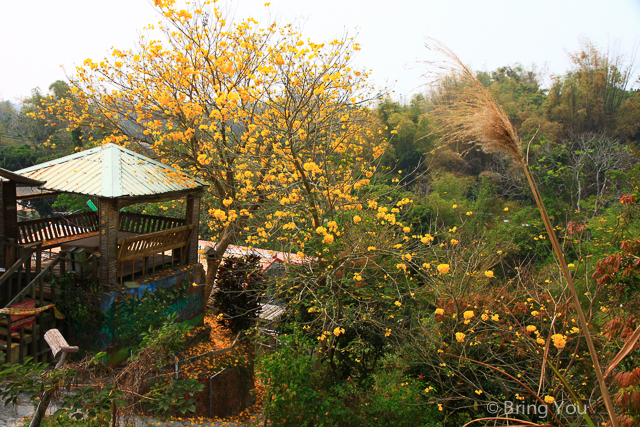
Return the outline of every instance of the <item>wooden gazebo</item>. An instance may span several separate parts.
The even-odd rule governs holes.
[[[45,182],[38,188],[49,193],[72,193],[98,198],[98,213],[85,213],[18,223],[16,239],[22,244],[41,242],[45,248],[50,247],[75,245],[100,254],[99,281],[108,290],[115,289],[125,273],[135,273],[137,262],[146,269],[151,256],[171,250],[179,254],[183,263],[194,264],[198,262],[197,245],[201,195],[207,184],[169,166],[114,144],[101,146],[17,171],[17,175],[35,182]],[[140,203],[174,200],[186,198],[185,218],[169,218],[120,212],[123,207]],[[0,207],[3,215],[11,208],[10,203]]]
[[[59,290],[52,280],[72,270],[75,278],[86,279],[88,274],[101,285],[103,293],[100,308],[106,316],[114,316],[129,297],[141,297],[145,292],[154,293],[155,289],[173,286],[172,303],[167,305],[169,313],[178,313],[183,321],[199,316],[204,306],[204,294],[201,289],[189,285],[185,288],[186,275],[198,269],[198,232],[201,197],[207,184],[169,166],[113,144],[98,147],[14,172],[0,169],[0,364],[24,360],[27,356],[47,358],[48,348],[42,339],[45,330],[56,326],[57,321],[52,312],[57,303]],[[17,200],[70,192],[97,199],[97,211],[62,215],[57,217],[18,221]],[[144,312],[129,313],[134,317],[122,323],[116,318],[105,326],[106,330],[90,336],[98,341],[91,344],[106,348],[128,345],[126,339],[119,336],[123,328],[144,323],[150,317]],[[186,210],[183,218],[172,218],[121,211],[124,207],[140,203],[159,202],[185,198]],[[193,266],[146,276],[156,272],[156,267],[164,267],[167,263]],[[45,250],[60,248],[55,258],[44,259]]]

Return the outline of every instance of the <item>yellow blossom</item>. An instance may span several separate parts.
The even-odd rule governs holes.
[[[544,401],[548,404],[552,404],[555,400],[555,398],[551,396],[547,395],[544,397]]]
[[[487,321],[489,318],[489,316],[485,313],[484,312],[481,316],[481,318],[483,321]]]
[[[421,238],[421,242],[425,244],[427,244],[431,243],[434,239],[429,233]]]
[[[467,335],[461,332],[456,332],[456,340],[459,342],[464,342],[466,336]]]
[[[361,221],[361,217],[357,215],[356,214],[353,218],[353,222],[357,224],[358,223]]]
[[[489,270],[488,270],[486,271],[485,271],[484,275],[489,278],[493,278],[494,276],[494,275],[493,271]]]
[[[404,234],[405,233],[409,233],[410,231],[410,227],[406,227],[406,225],[403,229]]]
[[[441,264],[437,266],[438,271],[442,274],[446,274],[450,271],[450,267],[449,264]]]
[[[334,240],[334,236],[330,234],[326,234],[323,239],[323,243],[332,244]]]
[[[491,318],[492,320],[497,322],[498,320],[499,322],[499,315],[497,314],[495,314],[491,316]]]
[[[444,314],[444,310],[442,308],[438,308],[435,310],[435,314],[438,315],[442,315]]]
[[[403,304],[399,301],[395,301],[394,304],[399,307]]]
[[[463,312],[463,316],[465,320],[468,320],[474,317],[475,315],[474,311],[470,310]]]
[[[560,349],[564,348],[566,345],[566,338],[564,335],[560,334],[555,334],[550,337],[553,341],[554,346]]]
[[[537,327],[534,325],[528,325],[526,328],[527,331],[529,332],[533,332],[537,330]]]

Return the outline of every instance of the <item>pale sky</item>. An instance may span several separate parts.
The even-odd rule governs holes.
[[[604,49],[619,42],[620,51],[629,55],[640,45],[640,0],[392,0],[272,0],[268,8],[264,7],[265,0],[230,0],[230,8],[238,18],[252,16],[265,25],[274,17],[280,24],[293,23],[301,27],[303,36],[315,42],[329,41],[346,33],[355,36],[362,48],[355,60],[355,66],[371,70],[376,87],[391,87],[394,99],[409,99],[411,95],[420,92],[427,61],[436,59],[424,46],[426,36],[437,39],[449,47],[467,64],[476,69],[492,70],[500,66],[517,63],[546,67],[550,73],[563,73],[570,65],[566,52],[577,51],[580,37],[587,37]],[[158,20],[150,0],[0,0],[0,99],[15,101],[30,94],[32,88],[38,86],[45,91],[52,82],[74,73],[74,67],[88,58],[98,60],[110,54],[112,48],[133,49],[144,26]]]

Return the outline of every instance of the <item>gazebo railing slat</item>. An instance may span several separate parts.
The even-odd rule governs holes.
[[[171,229],[185,225],[185,219],[174,218],[127,212],[120,212],[119,231],[129,232],[142,234],[143,233],[151,233]]]
[[[46,241],[53,241],[92,232],[97,232],[98,228],[98,214],[94,212],[89,212],[59,217],[46,218],[20,222],[18,223],[19,237],[20,244],[32,243]]]
[[[99,217],[97,212],[87,212],[78,214],[18,222],[19,238],[19,244],[27,244],[45,241],[44,248],[54,247],[74,237],[89,233],[97,233],[99,226]],[[171,229],[185,225],[185,219],[173,218],[125,212],[120,212],[119,231],[138,233],[151,233]]]

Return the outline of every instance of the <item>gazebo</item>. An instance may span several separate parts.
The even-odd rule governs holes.
[[[70,270],[85,281],[88,267],[103,293],[99,308],[109,320],[94,331],[83,331],[85,341],[104,349],[122,349],[134,342],[138,328],[144,326],[145,322],[156,322],[175,312],[181,321],[201,318],[204,305],[204,288],[191,286],[201,268],[198,262],[198,232],[201,197],[208,184],[169,166],[114,144],[107,144],[14,172],[0,169],[0,362],[22,361],[27,355],[47,357],[48,351],[42,340],[43,332],[57,323],[50,309],[57,304],[58,292],[51,282],[55,276],[61,277]],[[18,222],[16,200],[52,195],[61,193],[79,194],[97,199],[97,211],[71,214]],[[184,198],[186,207],[183,219],[121,211],[125,207],[140,203],[154,203]],[[166,309],[148,312],[132,308],[131,299],[162,298]],[[60,248],[60,254],[51,260],[43,259],[44,250]],[[182,267],[156,273],[156,267],[174,266],[174,262]]]
[[[101,146],[17,171],[18,176],[45,183],[39,188],[54,193],[72,193],[98,198],[98,212],[32,221],[18,224],[19,240],[23,244],[41,241],[47,247],[74,244],[100,253],[99,281],[107,288],[115,288],[125,272],[130,272],[122,266],[127,260],[132,262],[132,273],[136,271],[135,260],[144,265],[145,257],[169,250],[181,250],[182,261],[193,265],[198,262],[197,247],[200,201],[206,183],[164,164],[114,144]],[[156,216],[124,213],[119,211],[124,207],[140,203],[174,200],[186,198],[186,209],[185,218],[165,218]]]

